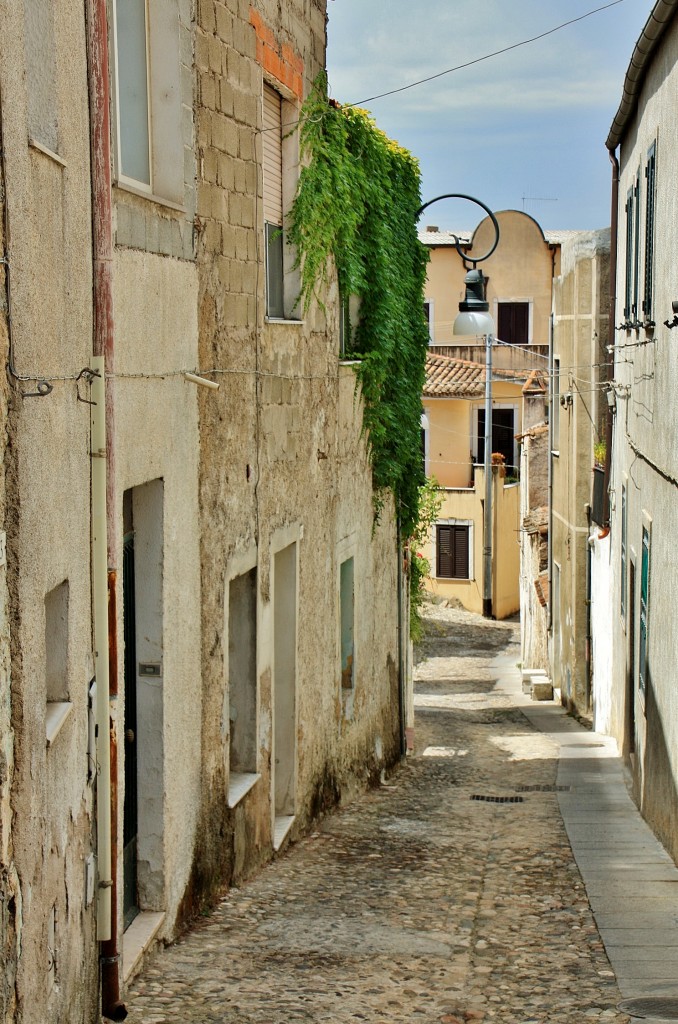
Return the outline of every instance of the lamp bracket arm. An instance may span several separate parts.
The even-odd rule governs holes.
[[[453,194],[440,195],[422,205],[415,214],[415,221],[418,221],[424,210],[433,204],[444,199],[460,199],[471,202],[481,207],[490,218],[495,231],[494,241],[487,253],[479,257],[470,258],[462,251],[460,239],[454,234],[455,246],[466,268],[472,267],[474,269],[478,263],[488,259],[494,252],[499,242],[500,232],[497,218],[491,209],[481,201],[467,194]]]

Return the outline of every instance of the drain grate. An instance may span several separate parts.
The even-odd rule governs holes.
[[[633,999],[625,1000],[619,1004],[619,1009],[632,1017],[640,1019],[659,1019],[663,1021],[678,1021],[678,998],[660,997],[641,997]]]
[[[547,793],[564,792],[571,792],[571,786],[567,785],[543,784],[545,785],[519,785],[515,787],[516,792],[522,793],[533,792],[543,792]]]
[[[523,803],[524,801],[523,797],[519,796],[497,796],[478,794],[474,794],[470,796],[470,800],[492,803],[503,804]]]

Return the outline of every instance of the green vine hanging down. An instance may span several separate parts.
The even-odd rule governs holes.
[[[428,332],[422,309],[428,252],[418,240],[415,217],[421,204],[419,164],[411,154],[384,135],[365,110],[339,106],[327,100],[325,75],[321,75],[305,104],[301,116],[301,147],[304,164],[291,214],[288,242],[296,246],[302,279],[302,295],[305,311],[327,281],[333,257],[341,297],[357,296],[360,312],[358,323],[346,327],[350,356],[359,360],[356,370],[364,401],[364,422],[371,458],[377,513],[385,487],[393,491],[404,537],[410,537],[418,521],[419,488],[423,482],[420,425]]]

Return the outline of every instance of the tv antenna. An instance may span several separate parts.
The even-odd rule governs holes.
[[[526,202],[557,202],[559,198],[555,197],[551,197],[529,196],[523,194],[522,198],[523,208],[523,212],[525,212],[525,206]]]

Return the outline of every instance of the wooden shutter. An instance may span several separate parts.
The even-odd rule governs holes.
[[[470,566],[469,553],[469,527],[465,525],[441,525],[437,527],[437,543],[436,574],[439,578],[468,579]]]
[[[640,234],[640,170],[636,180],[634,196],[635,206],[635,224],[633,270],[633,297],[632,312],[635,322],[638,322],[639,302],[639,262],[640,254],[639,250]]]
[[[499,302],[498,307],[498,336],[500,340],[512,344],[523,345],[529,342],[529,302]]]
[[[437,526],[437,556],[436,575],[439,577],[452,578],[453,556],[452,546],[453,542],[451,527],[447,526]]]
[[[644,296],[642,307],[646,320],[651,320],[652,316],[653,281],[654,243],[656,156],[656,143],[653,143],[649,151],[645,172],[647,184],[645,238]]]
[[[280,95],[268,85],[264,85],[263,101],[263,201],[265,222],[282,226],[282,103]]]
[[[454,578],[461,579],[469,579],[469,527],[464,525],[455,525],[452,529],[454,532]]]
[[[633,186],[628,191],[626,198],[626,260],[624,288],[624,315],[628,322],[631,317],[631,289],[633,278]]]

